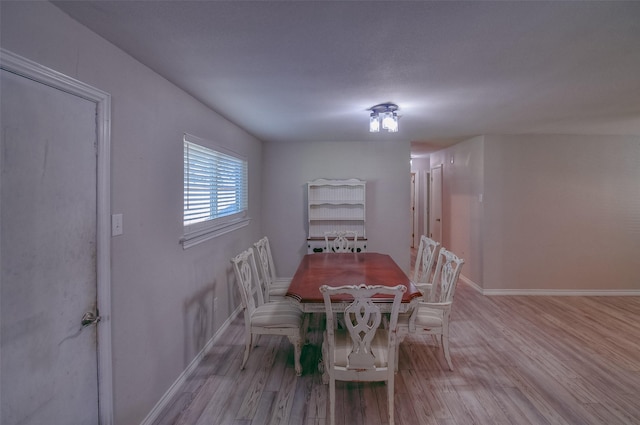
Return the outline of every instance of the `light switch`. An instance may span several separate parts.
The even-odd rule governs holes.
[[[124,234],[123,233],[123,215],[121,214],[113,214],[112,217],[112,236],[116,236]]]

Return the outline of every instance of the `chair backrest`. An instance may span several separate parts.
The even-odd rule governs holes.
[[[464,260],[459,258],[453,253],[441,247],[438,254],[438,260],[434,274],[434,278],[431,299],[432,302],[449,302],[453,301],[456,286]]]
[[[250,316],[257,306],[264,304],[264,297],[258,279],[258,274],[253,249],[249,249],[239,254],[231,260],[233,265],[239,290],[241,295],[243,307]]]
[[[359,286],[351,285],[337,287],[321,286],[320,290],[323,295],[326,313],[327,327],[327,336],[329,347],[329,368],[333,363],[333,347],[335,347],[335,333],[334,312],[331,297],[337,295],[345,294],[350,296],[354,299],[344,310],[344,321],[352,341],[351,350],[348,355],[347,369],[367,370],[376,369],[376,359],[371,349],[371,345],[382,319],[380,304],[392,305],[388,329],[388,347],[387,362],[382,368],[395,367],[395,353],[397,321],[402,295],[407,289],[403,284],[392,287],[379,285],[369,286],[363,284]]]
[[[276,280],[276,276],[275,269],[268,238],[265,236],[257,242],[254,245],[256,251],[265,289],[267,289],[272,282]]]
[[[335,231],[333,232],[324,232],[325,240],[325,245],[324,252],[333,252],[337,253],[348,252],[356,252],[357,246],[357,231]]]
[[[440,244],[440,243],[433,240],[424,235],[422,235],[420,239],[419,249],[418,250],[412,279],[414,283],[431,283],[431,274]]]

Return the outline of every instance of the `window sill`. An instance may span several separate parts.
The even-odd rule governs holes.
[[[248,225],[251,219],[247,217],[223,223],[215,224],[209,227],[188,233],[187,232],[179,242],[183,245],[183,249],[189,248],[211,239],[244,227]]]

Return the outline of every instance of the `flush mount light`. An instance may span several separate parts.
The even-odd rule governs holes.
[[[381,127],[389,132],[398,132],[398,114],[397,116],[398,105],[391,103],[382,103],[374,106],[368,109],[371,111],[370,117],[369,130],[371,132],[379,132]]]

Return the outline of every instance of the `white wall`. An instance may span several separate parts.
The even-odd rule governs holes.
[[[510,136],[503,135],[477,137],[431,155],[431,166],[443,163],[443,215],[447,221],[443,229],[443,244],[467,260],[461,273],[489,293],[552,291],[575,293],[581,291],[640,291],[640,168],[640,137],[602,136],[531,135]]]
[[[136,424],[141,422],[183,370],[239,303],[230,296],[230,258],[261,237],[261,176],[262,147],[260,142],[224,119],[158,75],[68,17],[48,2],[1,2],[1,47],[110,93],[112,97],[112,207],[114,213],[122,213],[124,218],[124,235],[112,238],[112,321],[115,424]],[[248,157],[250,182],[250,214],[253,220],[249,226],[186,250],[178,242],[182,235],[183,176],[182,135],[184,131],[212,141]],[[194,316],[198,313],[207,318],[205,325],[195,325]],[[218,298],[217,311],[213,311],[213,297]]]
[[[554,136],[486,136],[485,141],[484,264],[483,285],[485,289],[598,290],[640,290],[640,174],[640,137],[594,136]]]
[[[306,183],[317,178],[341,179],[356,178],[367,181],[366,206],[367,251],[389,253],[403,270],[408,270],[410,259],[410,228],[409,224],[410,188],[410,142],[326,142],[304,143],[271,143],[264,144],[263,155],[263,226],[272,246],[276,270],[280,276],[293,276],[301,258],[306,252],[307,224]]]

